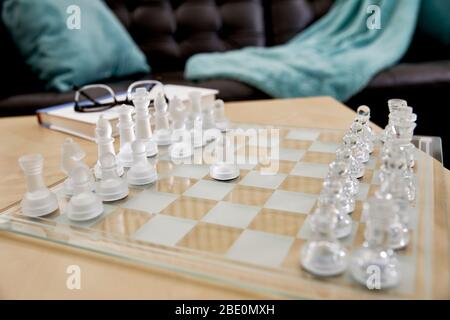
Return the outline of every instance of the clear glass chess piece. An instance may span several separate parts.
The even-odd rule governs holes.
[[[361,124],[362,128],[362,136],[363,140],[367,143],[369,151],[371,154],[373,152],[376,139],[376,136],[373,130],[370,125],[370,109],[367,105],[363,105],[357,108],[357,116],[355,121]]]
[[[19,164],[25,175],[26,180],[27,190],[21,202],[21,210],[23,215],[31,217],[39,217],[47,215],[57,210],[59,206],[56,195],[47,188],[44,182],[43,175],[43,170],[44,160],[42,155],[38,154],[31,154],[29,155],[25,155],[19,158]]]
[[[353,156],[353,152],[351,148],[347,146],[343,145],[336,150],[336,160],[339,161],[343,161],[347,163],[349,168],[349,172],[352,177],[357,179],[363,177],[365,172],[365,168],[364,165]]]
[[[332,205],[325,204],[321,204],[311,216],[310,220],[311,236],[307,243],[302,247],[300,255],[302,267],[309,272],[317,276],[334,276],[343,273],[347,267],[347,260],[348,254],[346,250],[337,239],[335,233],[337,222],[338,213],[336,208]]]
[[[147,157],[153,157],[158,153],[158,149],[156,143],[152,139],[152,133],[150,121],[150,116],[148,108],[150,104],[151,97],[149,93],[146,88],[137,88],[132,96],[132,100],[135,107],[135,128],[136,140],[140,140],[145,145]]]
[[[351,137],[350,140],[355,138],[356,142],[355,145],[357,146],[357,150],[355,156],[357,159],[363,163],[367,163],[370,159],[371,147],[373,148],[373,143],[371,140],[370,143],[366,140],[365,135],[362,124],[354,120],[351,126],[350,130],[344,137],[344,144],[348,142],[348,138]]]
[[[390,99],[388,101],[389,115],[393,114],[398,111],[403,109],[403,108],[407,107],[407,103],[405,100],[399,99]],[[380,141],[383,143],[387,141],[392,131],[392,127],[389,117],[388,119],[388,123],[383,131],[380,136]]]
[[[119,152],[117,156],[118,160],[123,166],[127,168],[131,167],[133,161],[133,157],[131,148],[131,144],[135,139],[134,127],[134,123],[132,117],[133,108],[131,106],[123,104],[119,109],[119,121],[117,125],[119,129],[120,143],[120,147]]]
[[[365,228],[365,241],[363,245],[353,253],[351,260],[350,269],[353,278],[364,286],[368,286],[372,289],[383,289],[395,286],[399,283],[400,277],[400,268],[399,263],[394,252],[389,245],[390,232],[389,227],[392,223],[392,219],[395,219],[397,207],[392,201],[373,198],[365,204],[368,215]]]
[[[106,202],[115,201],[122,199],[128,196],[129,191],[128,186],[126,179],[118,176],[116,168],[117,168],[116,157],[111,153],[107,153],[100,159],[102,166],[102,179],[96,182],[95,190],[102,200]]]
[[[329,166],[329,170],[326,179],[330,180],[337,179],[342,181],[344,185],[344,190],[348,195],[350,197],[354,197],[358,194],[359,190],[359,181],[354,177],[350,174],[350,170],[348,162],[344,161],[337,160],[332,162]]]
[[[336,237],[340,239],[348,236],[352,233],[353,221],[349,214],[353,212],[355,207],[355,202],[354,198],[345,193],[344,186],[342,182],[338,180],[332,180],[326,179],[323,185],[323,188],[318,200],[319,206],[324,205],[330,206],[334,206],[337,210],[337,222],[335,228],[335,233]]]
[[[409,241],[409,232],[408,228],[411,214],[411,210],[409,196],[409,182],[403,178],[403,173],[406,168],[406,161],[399,150],[394,149],[389,151],[389,153],[383,157],[383,161],[381,169],[380,178],[381,183],[380,188],[376,193],[376,198],[390,200],[396,204],[398,208],[396,212],[396,219],[392,219],[392,225],[390,228],[391,235],[390,240],[390,246],[394,249],[400,249],[406,247]]]
[[[70,220],[77,221],[84,221],[91,220],[101,215],[104,209],[102,201],[99,196],[92,191],[90,184],[92,174],[88,167],[84,165],[80,165],[73,170],[71,174],[73,176],[74,186],[74,194],[71,198],[66,208],[65,213]]]
[[[155,111],[154,115],[155,119],[155,131],[153,136],[153,140],[160,146],[170,145],[172,142],[172,132],[170,127],[169,120],[168,106],[165,99],[163,94],[160,92],[157,96],[155,100]]]

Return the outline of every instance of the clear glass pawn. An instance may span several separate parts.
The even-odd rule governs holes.
[[[370,125],[370,109],[367,105],[363,105],[357,108],[357,116],[355,120],[357,122],[361,124],[362,128],[362,136],[363,140],[367,143],[369,151],[371,154],[373,152],[376,139],[376,136],[373,130]]]
[[[311,236],[307,243],[302,247],[300,255],[302,267],[309,272],[317,276],[333,276],[344,272],[347,267],[347,259],[348,255],[347,251],[337,239],[335,233],[337,222],[337,218],[339,215],[335,206],[327,204],[321,204],[310,217]]]
[[[381,200],[376,198],[372,198],[365,205],[365,211],[369,213],[365,226],[365,241],[363,245],[354,252],[351,259],[350,268],[351,273],[354,279],[363,285],[373,289],[384,289],[397,285],[400,279],[400,266],[395,254],[389,244],[390,234],[389,226],[392,224],[392,220],[395,219],[398,208],[395,203],[387,199]],[[375,273],[379,277],[372,277]]]
[[[342,182],[338,180],[325,180],[321,194],[319,196],[318,202],[319,206],[323,205],[330,206],[334,206],[337,210],[337,222],[335,228],[335,233],[336,237],[340,239],[348,236],[352,233],[353,221],[349,214],[354,211],[355,206],[355,202],[354,198],[348,196],[344,191],[344,186]]]
[[[350,174],[350,170],[349,166],[347,162],[337,160],[330,163],[328,173],[326,179],[338,179],[342,181],[344,185],[344,190],[348,195],[349,197],[353,197],[357,195],[359,191],[359,181],[354,177]]]
[[[353,156],[353,152],[351,148],[347,146],[343,145],[336,150],[336,160],[339,161],[343,161],[347,164],[349,168],[349,172],[352,177],[357,179],[363,177],[365,172],[365,168],[364,165]]]
[[[366,163],[369,161],[371,150],[370,151],[371,145],[373,148],[373,142],[370,142],[366,141],[364,130],[362,124],[356,121],[355,120],[352,124],[348,134],[350,136],[354,136],[352,137],[358,141],[356,143],[359,150],[358,152],[359,154],[359,159],[362,163]],[[344,143],[346,142],[346,138],[344,135]]]

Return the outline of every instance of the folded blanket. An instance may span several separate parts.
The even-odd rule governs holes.
[[[421,0],[337,0],[329,13],[286,44],[270,48],[252,47],[221,53],[198,54],[189,59],[185,71],[185,77],[191,80],[201,80],[215,78],[225,78],[238,80],[253,86],[274,97],[298,97],[328,95],[344,101],[366,86],[369,81],[376,73],[397,63],[402,57],[408,48],[414,32]],[[373,4],[379,7],[381,15],[380,29],[368,28],[368,22],[375,17],[373,12],[367,9]]]

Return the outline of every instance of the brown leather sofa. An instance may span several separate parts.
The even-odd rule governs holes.
[[[284,43],[326,13],[332,4],[333,0],[105,0],[146,55],[153,70],[152,74],[136,76],[132,79],[106,79],[102,82],[110,84],[118,90],[123,89],[133,80],[144,78],[154,78],[169,83],[191,84],[183,79],[183,71],[186,60],[195,53],[223,51],[249,46],[272,46]],[[419,115],[418,133],[432,135],[447,136],[448,132],[444,117],[435,116],[436,108],[442,110],[446,94],[450,86],[450,48],[442,46],[417,32],[415,39],[409,51],[400,64],[377,75],[367,87],[346,103],[355,109],[360,104],[367,104],[372,107],[374,120],[381,125],[386,124],[387,114],[386,100],[393,97],[402,97],[408,99]],[[42,84],[30,71],[21,58],[3,25],[0,25],[0,38],[2,42],[0,62],[2,73],[0,80],[0,116],[27,114],[31,114],[38,108],[73,100],[73,92],[65,93],[45,92]],[[227,101],[268,98],[265,94],[245,84],[230,80],[219,79],[194,84],[219,89],[220,97]]]

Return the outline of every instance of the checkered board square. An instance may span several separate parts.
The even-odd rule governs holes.
[[[61,209],[47,218],[33,219],[34,227],[29,233],[36,232],[36,225],[49,226],[63,233],[75,230],[101,238],[106,244],[110,238],[124,242],[118,254],[127,257],[127,248],[136,245],[143,252],[151,252],[155,248],[162,250],[174,260],[181,259],[177,267],[183,266],[183,259],[195,258],[201,261],[196,270],[194,260],[184,265],[186,270],[229,280],[236,276],[240,281],[301,297],[315,297],[313,292],[338,288],[357,297],[367,294],[367,290],[352,282],[348,274],[323,281],[314,279],[300,268],[300,249],[310,234],[308,223],[309,217],[315,207],[329,163],[334,160],[334,153],[344,135],[342,131],[293,128],[281,128],[278,143],[258,145],[246,143],[235,149],[237,158],[244,155],[242,149],[258,154],[264,154],[264,159],[254,165],[242,165],[239,179],[227,182],[215,181],[209,177],[209,166],[204,164],[175,164],[170,161],[163,147],[156,159],[152,159],[158,170],[159,180],[154,184],[143,187],[130,189],[130,194],[126,199],[105,205],[105,211],[101,217],[84,223],[74,223],[67,219],[63,213],[67,200],[61,191],[62,185],[55,187],[61,204]],[[420,294],[418,284],[423,280],[417,269],[419,259],[423,259],[424,231],[419,231],[419,222],[426,210],[425,191],[430,182],[423,179],[425,157],[418,156],[416,178],[419,183],[417,202],[412,213],[413,217],[411,243],[408,249],[398,253],[406,271],[399,286],[388,293],[395,297],[415,297]],[[362,203],[376,191],[378,182],[376,178],[380,166],[375,153],[371,158],[358,195],[356,209],[352,216],[354,222],[353,233],[342,242],[351,250],[361,245],[364,240],[364,222],[361,217]],[[20,214],[20,209],[16,207],[6,213],[26,221]],[[271,161],[272,148],[278,148],[277,161]],[[314,288],[309,293],[298,289],[302,286]],[[46,233],[45,237],[52,241],[52,233]],[[111,248],[107,246],[98,250],[107,252]],[[145,260],[145,253],[140,258]]]

